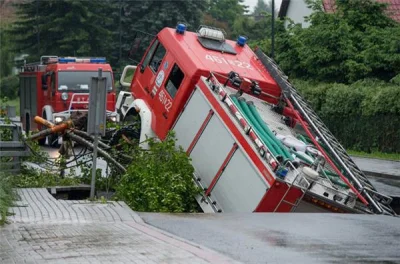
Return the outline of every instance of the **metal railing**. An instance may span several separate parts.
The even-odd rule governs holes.
[[[19,173],[21,166],[21,157],[29,156],[31,154],[28,150],[26,145],[21,141],[22,131],[22,124],[16,120],[15,115],[15,107],[7,106],[7,117],[0,118],[0,171],[5,172]]]

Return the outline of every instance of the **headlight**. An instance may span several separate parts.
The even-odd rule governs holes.
[[[55,117],[55,123],[57,124],[62,122],[63,120],[63,118],[61,117]]]
[[[110,120],[113,122],[116,122],[117,121],[117,117],[113,116],[111,118],[110,116]]]
[[[68,93],[64,92],[63,92],[61,96],[61,99],[65,101],[68,99]]]

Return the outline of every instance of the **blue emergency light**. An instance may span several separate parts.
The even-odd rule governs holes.
[[[106,63],[106,58],[81,58],[69,57],[67,58],[59,58],[58,61],[60,63],[76,62],[77,63]]]
[[[247,39],[245,39],[247,38],[243,36],[239,36],[237,40],[237,43],[238,45],[243,47],[245,44]]]
[[[184,33],[186,29],[186,25],[184,24],[178,24],[176,28],[176,32],[179,34],[183,34]]]

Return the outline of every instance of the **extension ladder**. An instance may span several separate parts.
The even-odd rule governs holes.
[[[258,48],[255,53],[259,59],[271,76],[277,83],[282,90],[282,94],[287,103],[289,104],[293,103],[294,107],[298,110],[319,139],[325,144],[336,162],[343,168],[347,178],[352,181],[351,185],[354,184],[362,197],[366,199],[375,213],[380,214],[396,215],[389,205],[392,200],[392,198],[378,192],[370,182],[362,171],[356,165],[338,141],[333,135],[322,121],[308,104],[297,91],[289,82],[287,77],[272,59],[267,56]],[[317,143],[318,140],[315,136],[314,139]],[[306,131],[307,127],[303,127]]]

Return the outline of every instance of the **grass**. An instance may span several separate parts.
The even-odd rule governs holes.
[[[131,83],[135,71],[130,69],[131,70],[128,70],[124,79],[124,83],[125,82]],[[115,80],[115,85],[117,88],[120,84],[119,81],[121,80],[117,79],[119,80]]]
[[[12,184],[9,177],[2,173],[0,173],[0,226],[4,224],[6,222],[6,218],[8,214],[8,208],[12,205],[14,198],[15,200],[15,195],[14,191],[12,187]]]
[[[347,150],[348,154],[353,156],[369,158],[383,159],[388,160],[400,161],[400,153],[384,153],[376,151],[369,153],[359,151],[351,150]]]

